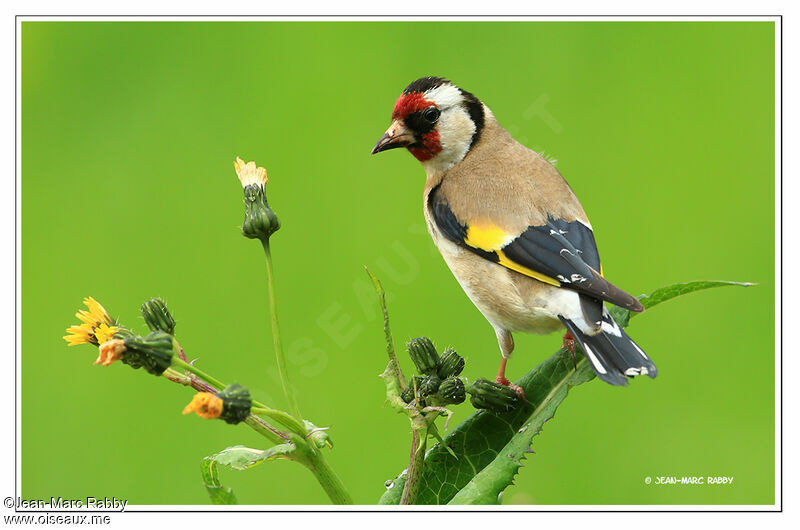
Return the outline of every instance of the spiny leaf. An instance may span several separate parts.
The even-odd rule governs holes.
[[[234,470],[244,470],[258,465],[264,462],[280,458],[290,458],[290,454],[296,449],[295,444],[279,444],[265,451],[246,447],[241,445],[229,447],[218,453],[205,457],[201,462],[201,470],[205,487],[213,504],[237,504],[236,498],[231,488],[222,486],[219,480],[219,466],[225,466]]]

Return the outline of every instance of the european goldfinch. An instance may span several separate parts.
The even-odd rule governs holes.
[[[502,357],[496,381],[510,386],[505,374],[506,364],[514,349],[512,332],[547,333],[566,327],[565,344],[577,340],[598,377],[611,385],[626,385],[629,377],[642,374],[655,378],[658,369],[646,354],[617,324],[603,305],[605,301],[639,313],[644,309],[638,300],[604,279],[592,228],[582,206],[566,181],[548,160],[517,142],[498,122],[489,108],[472,94],[439,77],[423,77],[411,83],[401,94],[393,109],[392,124],[372,150],[372,154],[404,146],[423,164],[427,177],[423,195],[425,220],[431,237],[465,293],[494,328]]]

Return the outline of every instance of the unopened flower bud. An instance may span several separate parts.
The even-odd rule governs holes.
[[[484,379],[478,379],[469,387],[470,401],[475,408],[480,409],[486,409],[496,412],[506,412],[512,410],[518,406],[520,399],[516,392],[507,386]]]
[[[410,356],[420,374],[429,375],[436,373],[437,366],[437,362],[439,358],[438,354],[431,340],[426,337],[419,337],[408,342],[407,349]]]
[[[156,330],[144,337],[127,332],[117,334],[123,340],[126,351],[121,361],[135,369],[143,367],[148,373],[159,376],[171,365],[174,352],[172,338],[169,334],[160,330]]]
[[[466,393],[464,383],[457,377],[449,377],[443,381],[439,387],[438,393],[441,400],[445,405],[450,404],[459,404],[464,402],[466,398]]]
[[[437,364],[437,374],[442,380],[452,377],[458,376],[463,370],[465,366],[465,360],[454,350],[449,348],[444,351]]]
[[[431,375],[423,379],[422,384],[420,389],[420,393],[424,396],[430,396],[436,394],[440,387],[441,381],[436,375]]]
[[[174,330],[176,323],[163,300],[159,298],[153,298],[145,302],[141,307],[141,313],[148,327],[153,331],[160,330],[172,335],[174,334]]]
[[[419,376],[415,376],[409,381],[408,385],[405,390],[401,393],[401,397],[405,403],[409,403],[415,399],[415,387],[418,394],[419,392],[424,378]]]

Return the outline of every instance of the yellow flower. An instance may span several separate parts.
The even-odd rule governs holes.
[[[97,340],[98,344],[102,344],[106,342],[111,340],[119,329],[118,327],[114,326],[109,326],[105,323],[101,323],[94,331],[95,339]]]
[[[183,409],[183,414],[189,414],[195,411],[198,416],[207,419],[214,419],[220,417],[223,407],[223,400],[212,393],[206,392],[200,392],[195,395],[190,403]]]
[[[110,366],[113,362],[122,358],[122,354],[126,351],[126,347],[124,341],[120,339],[113,339],[101,343],[99,347],[99,355],[97,359],[93,364],[101,364],[104,366]]]
[[[262,167],[257,167],[255,161],[252,161],[245,163],[241,158],[237,157],[234,165],[237,175],[243,187],[251,185],[265,185],[268,181],[266,169]]]
[[[68,335],[63,337],[69,346],[86,343],[98,345],[112,339],[114,335],[120,329],[113,325],[114,322],[102,305],[93,298],[89,297],[83,299],[83,303],[87,306],[89,310],[80,310],[76,313],[76,317],[83,323],[80,325],[73,325],[66,329]]]
[[[69,334],[63,337],[67,342],[69,346],[87,343],[92,343],[94,339],[92,326],[84,324],[80,326],[74,325],[66,330]]]

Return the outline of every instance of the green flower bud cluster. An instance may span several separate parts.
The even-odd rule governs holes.
[[[410,403],[416,398],[420,405],[424,406],[430,403],[445,405],[463,403],[466,398],[464,383],[458,376],[464,368],[465,360],[452,349],[446,349],[441,358],[431,340],[426,337],[420,337],[411,340],[407,345],[407,350],[418,371],[423,375],[414,377],[401,395],[404,402]]]
[[[249,416],[252,405],[252,400],[248,390],[237,383],[233,383],[215,394],[218,397],[223,400],[223,406],[222,411],[219,417],[229,424],[237,424],[243,421]]]
[[[255,184],[251,184],[244,187],[244,201],[246,209],[242,229],[243,235],[251,239],[261,239],[264,243],[268,241],[270,236],[280,228],[280,221],[276,215],[269,206],[266,196],[265,190],[263,185]]]
[[[486,409],[498,413],[511,411],[520,405],[520,398],[515,391],[507,386],[481,378],[474,381],[467,391],[470,393],[470,403],[477,409]]]
[[[120,330],[116,336],[124,341],[125,351],[121,361],[135,369],[144,368],[148,373],[159,376],[171,365],[174,352],[172,338],[167,332],[160,330],[154,331],[143,337],[126,330]]]
[[[141,312],[145,322],[151,331],[161,330],[173,336],[176,323],[163,300],[159,298],[153,298],[145,302],[141,307]]]

